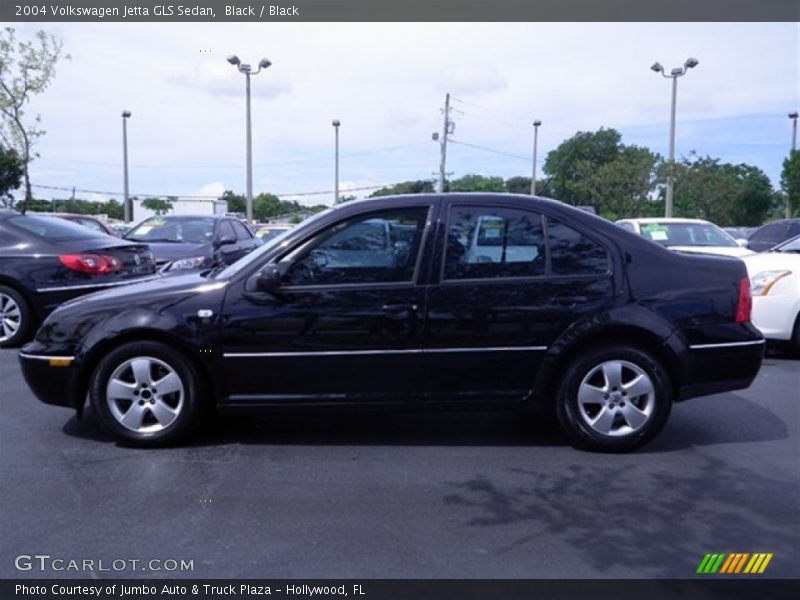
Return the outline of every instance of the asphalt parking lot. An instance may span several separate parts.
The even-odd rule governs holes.
[[[42,405],[32,397],[21,377],[14,350],[2,350],[0,364],[0,577],[92,577],[92,573],[16,571],[13,560],[20,554],[45,554],[66,559],[193,559],[193,572],[156,573],[148,569],[94,574],[101,577],[374,578],[608,578],[691,577],[706,552],[774,552],[765,576],[798,577],[800,550],[800,360],[779,355],[768,358],[750,390],[692,400],[677,406],[661,436],[643,450],[627,455],[590,454],[573,450],[548,420],[503,414],[298,414],[225,420],[184,448],[135,450],[118,446],[96,429],[90,414],[79,422],[69,410]]]

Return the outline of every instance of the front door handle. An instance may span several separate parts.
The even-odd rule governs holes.
[[[580,303],[584,303],[588,301],[588,298],[584,296],[556,296],[551,299],[551,304],[561,307],[573,307]]]
[[[419,307],[415,304],[386,304],[381,307],[382,311],[386,313],[389,318],[398,319],[404,319],[410,316],[411,313],[416,313]]]

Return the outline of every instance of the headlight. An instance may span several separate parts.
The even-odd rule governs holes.
[[[773,286],[781,279],[791,274],[791,271],[785,270],[767,270],[758,273],[750,279],[752,296],[760,295],[763,296],[767,295]]]
[[[202,267],[206,261],[206,257],[200,256],[196,257],[177,259],[170,263],[166,270],[171,271],[177,270],[192,269]]]

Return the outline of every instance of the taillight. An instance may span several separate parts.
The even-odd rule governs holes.
[[[108,255],[80,254],[66,254],[59,257],[61,263],[69,269],[80,272],[90,274],[105,274],[117,271],[122,267],[121,261],[116,257]]]
[[[747,277],[743,277],[740,281],[739,286],[738,301],[736,315],[736,323],[743,323],[750,322],[751,318],[752,302],[750,283],[749,279]]]

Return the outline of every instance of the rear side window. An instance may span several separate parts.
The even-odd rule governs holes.
[[[556,275],[583,275],[604,274],[610,270],[610,264],[608,254],[603,246],[576,230],[549,217],[547,218],[548,242],[551,261],[551,274]]]
[[[453,206],[450,211],[446,249],[444,279],[483,279],[487,278],[540,276],[545,274],[546,262],[544,237],[541,213],[508,208],[469,206]]]
[[[8,224],[33,234],[40,238],[51,239],[63,239],[92,237],[93,234],[80,224],[74,223],[60,218],[52,217],[42,217],[30,215],[20,215],[6,219]]]

